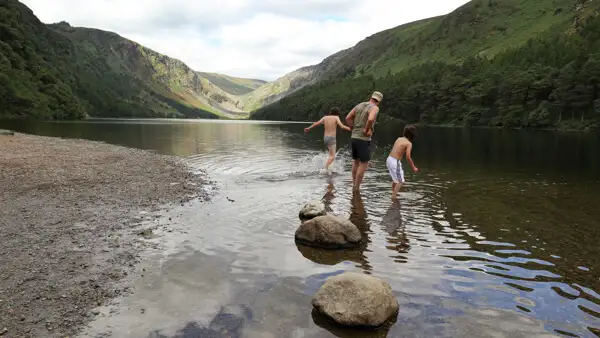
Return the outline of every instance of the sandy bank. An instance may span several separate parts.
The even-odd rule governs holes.
[[[193,198],[208,199],[202,191],[203,175],[192,174],[184,163],[173,157],[158,155],[151,152],[83,140],[64,139],[17,134],[12,136],[0,135],[0,277],[0,336],[13,337],[63,337],[73,334],[93,316],[91,309],[118,295],[128,291],[117,283],[132,268],[144,243],[136,239],[141,221],[160,216],[160,211],[171,203],[184,203]]]

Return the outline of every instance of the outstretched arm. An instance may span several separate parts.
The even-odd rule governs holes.
[[[314,123],[309,127],[308,127],[303,130],[307,133],[313,128],[318,125],[322,124],[324,122],[324,118],[323,118],[318,121]]]
[[[355,111],[356,107],[354,107],[349,114],[348,113],[345,119],[347,125],[351,128],[353,127],[353,123],[355,115]]]
[[[378,110],[379,112],[379,107],[375,106],[370,109],[367,121],[365,127],[365,134],[370,135],[372,132],[372,126],[373,126],[377,116]]]
[[[339,127],[347,131],[351,131],[352,130],[348,127],[344,125],[343,124],[341,121],[339,117],[337,119],[337,123]]]
[[[412,143],[409,143],[406,150],[406,158],[410,165],[411,165],[412,169],[414,172],[418,172],[419,170],[415,165],[412,159],[411,155],[412,147]]]

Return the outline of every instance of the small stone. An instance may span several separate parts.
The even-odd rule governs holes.
[[[325,204],[318,200],[313,200],[304,205],[302,209],[300,210],[299,215],[300,219],[305,220],[311,219],[316,217],[319,216],[325,215],[326,213]]]

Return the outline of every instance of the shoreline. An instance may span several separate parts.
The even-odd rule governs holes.
[[[193,172],[180,158],[96,141],[49,137],[17,133],[13,135],[0,135],[0,185],[4,188],[0,192],[0,236],[3,240],[0,254],[0,336],[15,337],[62,337],[76,335],[96,314],[93,309],[131,291],[121,280],[133,271],[143,249],[149,246],[143,239],[157,227],[165,212],[173,206],[199,200],[208,202],[210,195],[203,189],[208,183],[205,172]]]
[[[125,121],[132,120],[162,121],[166,120],[173,121],[223,121],[234,122],[238,121],[242,122],[261,123],[286,123],[309,124],[313,121],[297,121],[275,120],[257,120],[250,118],[223,118],[213,119],[191,118],[150,118],[142,117],[138,118],[118,117],[88,117],[83,119],[71,120],[35,120],[39,122],[66,122],[89,121],[108,121],[121,120]],[[421,128],[440,128],[459,129],[510,130],[519,131],[523,130],[528,131],[542,131],[563,132],[576,133],[574,132],[592,133],[600,131],[600,127],[589,126],[582,128],[574,128],[566,126],[560,126],[552,128],[509,127],[476,125],[471,126],[448,124],[422,124],[418,122],[414,124]],[[391,123],[410,124],[394,117],[385,116],[381,116],[379,122],[382,123],[393,122]],[[18,120],[25,121],[35,121],[33,120],[14,119],[6,121],[14,121]]]

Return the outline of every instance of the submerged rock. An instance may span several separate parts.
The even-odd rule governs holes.
[[[319,216],[302,223],[295,233],[295,237],[296,241],[302,244],[324,248],[342,248],[355,247],[361,244],[362,238],[360,231],[351,221],[339,217],[328,215],[323,216]]]
[[[314,218],[318,216],[322,216],[326,214],[325,204],[318,200],[314,200],[309,202],[303,207],[299,213],[299,217],[304,220],[310,219]]]
[[[391,286],[387,283],[377,278],[361,273],[348,272],[328,278],[312,300],[312,305],[318,313],[326,317],[335,323],[344,326],[376,329],[395,319],[398,313],[399,307],[397,299],[393,296]]]

